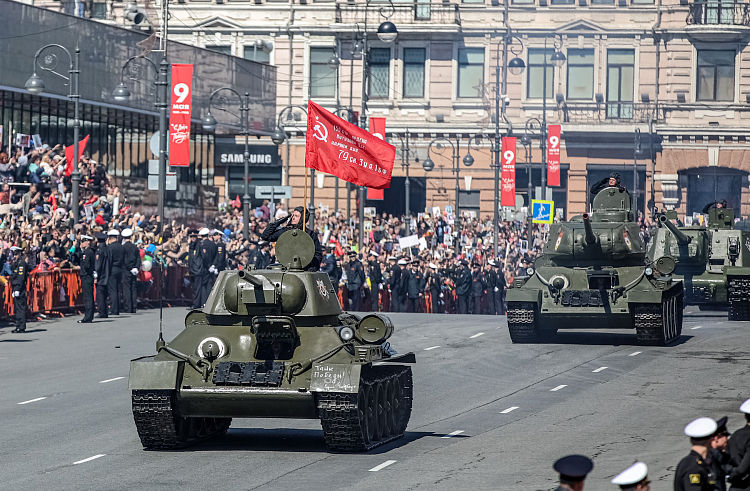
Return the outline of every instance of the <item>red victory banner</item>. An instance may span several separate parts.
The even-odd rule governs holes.
[[[516,154],[517,142],[515,137],[502,137],[502,178],[501,201],[501,206],[506,206],[515,207],[515,174]]]
[[[172,64],[171,103],[169,138],[169,165],[179,167],[188,167],[190,163],[190,137],[193,64]]]
[[[386,123],[386,118],[380,117],[370,117],[370,133],[384,141]],[[384,189],[379,189],[367,188],[367,200],[384,200]]]
[[[69,176],[72,174],[76,160],[74,158],[74,145],[64,147],[64,152],[66,161],[65,170],[65,176]],[[88,134],[83,140],[79,141],[78,152],[78,157],[77,162],[79,162],[83,154],[89,138]]]
[[[308,122],[306,144],[305,166],[336,176],[355,185],[378,189],[389,188],[396,152],[396,148],[366,131],[332,114],[310,100],[308,106]]]
[[[561,125],[549,125],[548,128],[548,186],[560,186],[560,153]]]

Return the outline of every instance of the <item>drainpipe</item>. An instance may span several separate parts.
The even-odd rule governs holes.
[[[660,44],[661,38],[657,30],[661,28],[662,10],[661,0],[656,0],[657,12],[657,19],[651,30],[656,49],[655,72],[655,115],[658,119],[660,92]],[[649,140],[649,148],[651,160],[651,169],[652,173],[651,182],[652,210],[652,218],[654,218],[656,211],[655,188],[655,178],[656,156],[654,152],[653,139],[653,132],[654,118],[652,115],[648,120]]]

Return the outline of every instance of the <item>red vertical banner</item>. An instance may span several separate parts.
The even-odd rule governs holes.
[[[380,117],[370,117],[370,133],[384,141],[386,124],[386,118]],[[367,188],[367,200],[384,200],[384,189],[377,189]]]
[[[502,173],[501,206],[506,206],[515,207],[515,174],[516,156],[517,142],[515,137],[502,137]]]
[[[190,163],[190,134],[191,120],[193,64],[173,64],[171,79],[171,103],[169,137],[169,165],[179,167],[188,167]]]
[[[548,171],[547,184],[550,186],[560,186],[560,157],[561,135],[561,125],[548,125],[548,153],[547,157],[548,163]]]

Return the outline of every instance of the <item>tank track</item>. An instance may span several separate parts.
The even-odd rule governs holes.
[[[639,304],[634,306],[633,313],[633,321],[638,344],[643,345],[666,346],[680,337],[682,330],[683,306],[683,296],[676,294],[662,299],[661,304]]]
[[[144,449],[178,449],[226,433],[231,423],[231,418],[185,417],[181,417],[177,407],[175,390],[133,390],[132,395],[132,408],[136,427]]]
[[[745,321],[750,320],[750,277],[742,276],[728,276],[728,296],[729,304],[728,321]]]
[[[398,366],[396,367],[376,367],[368,369],[363,368],[360,380],[360,388],[358,394],[326,393],[318,393],[317,406],[326,443],[330,450],[352,452],[363,452],[402,437],[405,432],[412,411],[413,388],[411,366]]]
[[[536,318],[536,304],[531,302],[511,302],[508,304],[507,319],[510,337],[513,343],[533,343],[549,341],[553,338],[557,331],[556,329],[541,329]]]

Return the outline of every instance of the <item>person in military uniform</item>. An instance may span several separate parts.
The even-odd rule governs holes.
[[[716,421],[717,425],[717,429],[709,452],[711,456],[711,463],[716,480],[715,491],[727,491],[726,478],[732,467],[730,463],[731,457],[727,452],[728,444],[728,438],[730,435],[726,427],[728,417],[724,416]]]
[[[189,233],[188,260],[188,273],[193,291],[193,301],[191,307],[193,309],[198,309],[202,307],[201,298],[203,274],[203,258],[201,251],[200,243],[198,237],[198,231],[191,229]]]
[[[15,329],[10,332],[17,333],[22,333],[26,331],[27,288],[27,283],[29,270],[25,255],[20,247],[12,245],[11,250],[14,255],[14,260],[11,267],[11,273],[10,280],[12,291],[12,295],[14,306]]]
[[[460,265],[456,273],[456,287],[458,298],[458,314],[468,314],[470,296],[472,285],[472,277],[471,272],[468,267],[468,262],[465,260],[461,260]]]
[[[110,272],[108,284],[108,289],[110,304],[110,314],[115,315],[119,315],[120,311],[120,301],[122,286],[123,269],[125,264],[125,251],[123,247],[120,243],[120,234],[118,230],[113,229],[108,232],[108,261],[110,268]]]
[[[740,429],[734,432],[728,442],[729,452],[733,466],[729,473],[730,490],[750,490],[750,398],[740,406],[740,411],[744,413],[746,424]]]
[[[101,232],[97,234],[98,245],[95,256],[95,263],[93,276],[96,287],[97,318],[108,318],[108,284],[111,268],[110,270],[109,253],[107,242],[108,236]]]
[[[621,183],[621,178],[618,172],[612,172],[609,177],[603,179],[597,182],[590,188],[590,192],[593,199],[600,191],[609,187],[618,187],[621,191],[626,189]]]
[[[402,267],[399,282],[397,286],[397,295],[399,299],[399,312],[408,312],[408,287],[411,274],[409,267],[409,260],[403,258],[398,261],[398,265]]]
[[[368,272],[370,280],[371,290],[372,310],[376,312],[379,311],[379,299],[381,286],[383,282],[383,275],[378,260],[379,255],[374,251],[369,251],[373,259],[369,263],[369,270]]]
[[[723,200],[711,202],[705,205],[702,211],[703,215],[708,213],[710,209],[714,208],[719,209],[726,209],[727,207],[727,201],[722,199]]]
[[[554,470],[559,474],[559,487],[554,491],[583,491],[586,477],[590,473],[594,466],[593,462],[589,458],[582,455],[568,455],[556,461],[553,466]]]
[[[365,283],[365,275],[363,266],[357,257],[356,252],[350,251],[348,255],[349,260],[346,266],[348,297],[352,311],[360,311],[360,303],[362,295],[361,291]]]
[[[323,250],[317,232],[305,226],[302,216],[304,211],[303,206],[297,206],[292,213],[274,222],[270,222],[262,234],[260,239],[271,242],[276,242],[281,235],[286,231],[295,229],[304,230],[313,240],[315,247],[315,252],[314,257],[310,264],[305,269],[305,271],[318,271],[321,263]],[[288,221],[289,223],[285,226],[281,226]]]
[[[393,255],[388,258],[390,265],[388,283],[387,283],[390,291],[391,303],[391,312],[400,312],[400,300],[398,294],[398,286],[400,283],[402,273],[401,268],[397,262],[397,258]]]
[[[683,458],[676,467],[674,482],[674,491],[698,490],[703,491],[714,491],[716,484],[716,478],[711,467],[709,452],[717,427],[716,421],[710,418],[702,417],[693,421],[686,426],[684,432],[690,439],[692,447],[690,454]]]
[[[618,485],[622,491],[650,491],[650,481],[648,477],[648,469],[646,464],[642,462],[637,462],[616,476],[611,481],[612,483]]]
[[[482,272],[480,264],[474,263],[473,265],[471,291],[472,303],[472,312],[474,315],[478,315],[482,314],[482,298],[484,295],[484,291],[487,285],[484,274]]]
[[[81,240],[82,254],[79,273],[81,282],[81,287],[84,304],[84,317],[76,322],[81,323],[92,323],[94,315],[94,275],[96,274],[95,267],[96,260],[94,251],[91,247],[91,242],[93,241],[93,237],[86,235],[82,235]]]
[[[407,289],[407,312],[415,313],[419,313],[420,300],[423,296],[424,286],[424,277],[419,268],[419,260],[415,258],[408,264],[409,275]]]
[[[127,228],[122,231],[122,236],[124,240],[123,248],[124,254],[124,263],[122,276],[123,304],[124,313],[136,313],[137,303],[137,279],[140,263],[140,253],[138,249],[132,241],[132,229]]]
[[[217,277],[220,272],[225,270],[227,265],[226,256],[226,249],[225,245],[223,241],[223,235],[221,231],[215,229],[213,232],[212,237],[215,243],[216,253],[214,263],[215,269],[214,273]]]
[[[200,305],[205,305],[212,289],[216,278],[214,274],[215,268],[214,264],[216,253],[216,248],[215,244],[210,238],[209,233],[209,229],[204,227],[198,233],[200,244],[200,253],[202,256],[202,268],[201,273],[202,277],[200,299]]]
[[[430,292],[432,307],[432,313],[443,313],[440,308],[440,302],[441,286],[442,280],[438,272],[438,266],[433,263],[429,263],[430,272],[427,275],[427,287]]]

